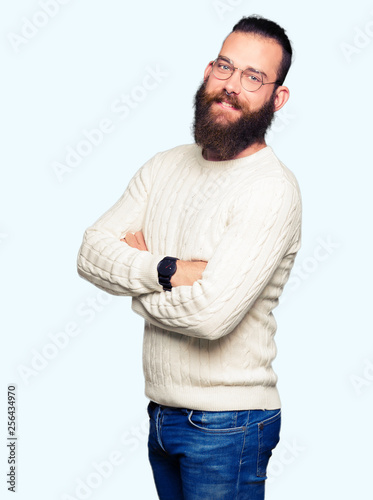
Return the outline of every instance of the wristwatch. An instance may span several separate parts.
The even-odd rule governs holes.
[[[171,282],[171,277],[175,274],[177,267],[176,261],[180,259],[172,257],[167,256],[159,262],[157,267],[159,284],[163,286],[163,290],[167,291],[171,291],[172,287]]]

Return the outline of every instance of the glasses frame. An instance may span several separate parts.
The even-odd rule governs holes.
[[[240,80],[241,85],[244,90],[248,92],[255,92],[259,90],[265,85],[275,84],[280,85],[280,81],[277,80],[273,82],[264,82],[263,79],[264,78],[262,72],[256,69],[249,67],[242,69],[234,66],[234,62],[228,58],[223,56],[218,56],[212,63],[212,71],[215,77],[220,80],[227,80],[232,77],[232,76],[236,70],[241,71]],[[261,85],[255,90],[249,90],[244,87],[242,83],[242,78],[243,72],[248,69],[252,70],[260,75],[261,81]],[[230,75],[225,78],[222,78],[216,75],[214,71],[214,65],[220,59],[228,63],[233,69],[230,74]]]

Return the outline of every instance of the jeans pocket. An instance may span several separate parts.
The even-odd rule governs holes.
[[[220,412],[213,412],[195,411],[191,410],[188,416],[189,423],[195,428],[205,432],[212,433],[228,434],[242,432],[245,430],[245,426],[239,426],[237,420],[237,415],[239,412],[232,411]]]
[[[257,469],[257,476],[259,477],[266,478],[267,466],[273,450],[278,443],[280,438],[281,416],[281,410],[274,410],[274,415],[262,421],[257,424],[258,438],[258,446]]]

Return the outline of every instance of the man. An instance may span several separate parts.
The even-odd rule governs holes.
[[[273,116],[288,100],[290,90],[282,84],[291,63],[291,46],[283,28],[259,16],[241,19],[226,39],[216,59],[207,65],[203,83],[196,94],[194,132],[196,144],[181,146],[156,155],[139,170],[118,202],[85,233],[78,259],[79,275],[111,294],[133,296],[133,310],[145,318],[143,364],[150,421],[149,454],[159,498],[172,500],[263,499],[268,460],[279,439],[281,407],[276,385],[277,378],[271,365],[276,353],[274,339],[276,324],[272,313],[287,280],[300,244],[301,208],[299,188],[293,175],[276,157],[263,138]]]

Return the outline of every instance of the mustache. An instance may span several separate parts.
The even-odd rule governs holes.
[[[214,102],[218,103],[225,102],[229,103],[231,105],[240,110],[244,110],[243,106],[242,105],[239,101],[236,95],[229,95],[224,91],[218,91],[220,92],[210,93],[204,96],[204,99],[206,104],[210,104]]]

